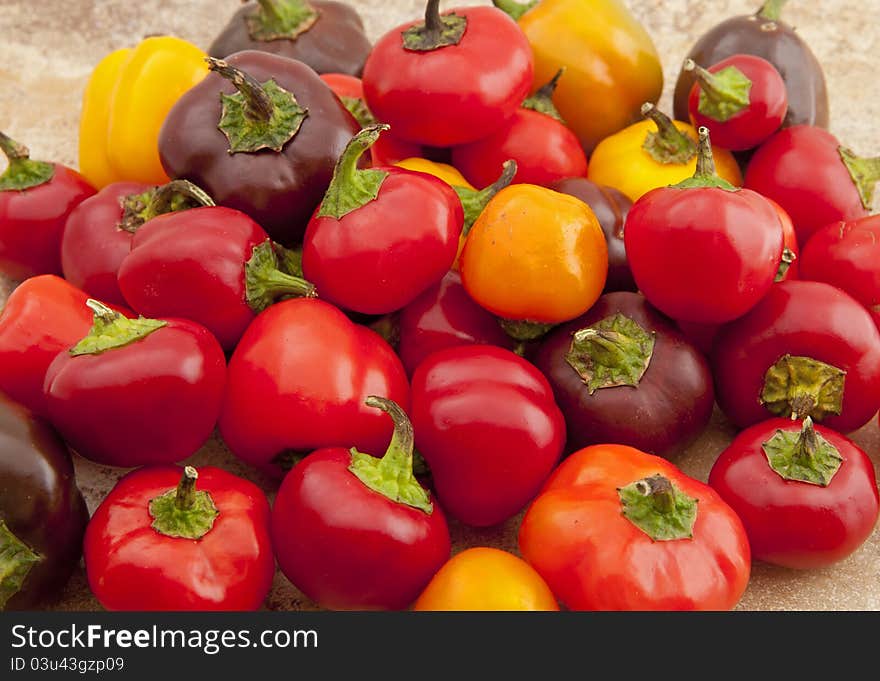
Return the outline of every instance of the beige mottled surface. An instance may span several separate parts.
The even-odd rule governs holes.
[[[76,134],[81,93],[91,69],[106,52],[132,44],[148,33],[173,33],[205,47],[239,4],[234,0],[37,0],[0,0],[0,128],[30,146],[35,156],[76,165]],[[880,3],[847,0],[825,3],[790,1],[785,14],[811,45],[826,70],[832,106],[832,131],[862,154],[880,155],[880,145],[874,122],[880,118],[880,81],[876,80],[877,59],[870,48],[880,36]],[[755,564],[752,581],[740,605],[741,609],[880,609],[880,533],[877,529],[869,542],[850,558],[830,569],[801,573]],[[669,111],[673,78],[691,42],[721,18],[754,11],[761,0],[629,0],[628,4],[652,34],[664,62],[667,84],[663,105]],[[677,461],[685,471],[704,481],[715,458],[734,432],[717,413],[709,430]],[[421,14],[423,0],[356,0],[373,38],[402,21]],[[478,531],[452,526],[456,548],[484,544],[515,550],[518,518],[497,529]],[[77,459],[78,481],[93,510],[121,472]],[[196,464],[216,463],[259,483],[271,494],[274,486],[237,463],[219,441],[212,441],[191,460]],[[279,575],[266,605],[273,609],[315,607]],[[96,609],[100,607],[90,595],[81,569],[74,577],[60,606],[66,609]],[[854,437],[870,453],[876,468],[880,462],[880,436],[874,420]],[[0,301],[8,294],[11,283],[0,281]]]

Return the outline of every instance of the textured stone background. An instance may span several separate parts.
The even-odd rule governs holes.
[[[76,165],[80,97],[90,71],[104,54],[119,47],[130,46],[146,34],[170,32],[205,48],[239,4],[234,0],[38,0],[0,0],[0,128],[31,147],[34,157]],[[880,84],[876,77],[877,59],[872,53],[880,23],[880,3],[847,0],[825,3],[792,1],[786,9],[786,19],[800,30],[825,68],[829,84],[833,132],[861,154],[880,155],[875,123],[880,117]],[[803,573],[757,564],[740,609],[880,609],[880,528],[856,554],[833,568]],[[652,34],[664,63],[667,85],[662,104],[668,112],[676,72],[689,47],[700,34],[724,17],[756,11],[761,0],[629,0],[628,4]],[[421,15],[424,0],[354,0],[373,39],[402,21]],[[717,413],[709,430],[677,461],[689,474],[705,479],[713,461],[734,432]],[[456,548],[488,544],[515,551],[518,518],[501,527],[480,531],[452,526]],[[77,459],[78,481],[93,510],[123,471],[105,468]],[[197,465],[218,464],[253,480],[272,494],[273,484],[236,463],[220,441],[212,441],[190,461]],[[279,574],[267,603],[269,609],[315,608]],[[73,577],[60,609],[98,609],[81,570]],[[854,437],[880,465],[880,438],[876,421],[871,423]],[[0,280],[0,302],[8,295],[12,283]],[[444,7],[483,2],[443,2]]]

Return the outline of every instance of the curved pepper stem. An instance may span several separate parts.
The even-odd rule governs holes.
[[[253,249],[251,257],[245,264],[245,277],[246,299],[253,312],[259,313],[272,304],[282,299],[297,297],[317,298],[316,288],[312,283],[292,273],[286,263],[282,264],[272,240],[267,240]]]
[[[752,82],[743,72],[734,66],[728,66],[714,74],[700,66],[692,59],[687,59],[682,67],[684,72],[693,74],[700,87],[698,112],[719,122],[725,122],[748,107],[750,103],[750,93]]]
[[[699,142],[695,174],[672,187],[681,189],[692,188],[717,188],[729,191],[737,191],[736,187],[716,174],[712,147],[708,128],[700,127],[698,131]]]
[[[564,124],[565,122],[552,100],[559,81],[566,71],[566,67],[562,66],[551,79],[523,102],[522,107],[528,109],[547,115]]]
[[[655,474],[618,489],[618,494],[624,516],[654,541],[663,541],[692,539],[698,509],[697,499],[684,493],[673,485],[669,479],[660,474]]]
[[[8,160],[8,166],[0,178],[0,191],[16,190],[21,191],[46,183],[54,177],[55,166],[51,163],[32,160],[27,147],[13,140],[4,133],[0,131],[0,149]]]
[[[642,116],[654,122],[658,131],[649,133],[646,137],[642,147],[656,162],[663,164],[686,164],[697,154],[697,145],[691,137],[677,128],[669,117],[663,113],[651,102],[645,102],[641,108]]]
[[[157,330],[167,325],[165,321],[144,318],[130,319],[117,312],[95,299],[87,299],[86,304],[94,313],[93,324],[88,335],[75,344],[68,352],[72,357],[97,354],[125,346],[140,340]]]
[[[186,466],[182,477],[177,487],[149,501],[149,513],[153,519],[152,528],[164,536],[196,540],[201,539],[212,529],[219,512],[209,492],[196,490],[198,472],[193,466]]]
[[[264,42],[282,39],[295,40],[298,36],[311,28],[319,18],[319,12],[309,3],[304,0],[258,0],[259,6],[256,10],[245,17],[249,35],[254,40]]]
[[[317,214],[318,217],[331,217],[339,219],[377,198],[381,186],[388,174],[386,171],[374,169],[361,170],[357,167],[361,157],[378,139],[382,132],[391,128],[386,124],[378,124],[364,128],[351,139],[336,164],[332,179]]]
[[[413,26],[402,33],[403,48],[413,51],[430,51],[458,44],[463,36],[467,26],[467,18],[453,13],[441,16],[439,8],[439,0],[428,0],[425,12],[424,22]]]
[[[767,0],[757,12],[757,16],[762,19],[769,21],[776,21],[780,20],[782,10],[787,1],[788,0]]]
[[[524,3],[519,2],[516,0],[492,0],[494,6],[507,14],[512,18],[517,21],[527,12],[537,6],[541,0],[530,0]]]
[[[864,208],[869,211],[873,209],[873,202],[876,185],[880,178],[880,157],[868,158],[859,157],[851,150],[841,146],[838,151],[842,161],[846,167],[855,185]]]
[[[383,410],[390,416],[394,424],[394,430],[391,441],[384,456],[379,458],[351,449],[351,463],[348,469],[369,488],[394,502],[416,508],[428,514],[432,513],[433,509],[428,492],[418,483],[413,471],[413,453],[414,439],[412,425],[404,410],[392,400],[377,396],[370,396],[365,400],[365,405]]]
[[[491,200],[503,189],[510,185],[517,171],[517,163],[511,159],[504,162],[501,175],[494,183],[481,190],[476,190],[466,187],[452,186],[461,201],[464,211],[464,222],[462,232],[463,237],[467,235],[475,222]]]
[[[139,194],[131,194],[122,199],[123,215],[116,227],[134,234],[144,223],[160,215],[196,207],[212,207],[216,205],[209,195],[203,190],[191,182],[184,180],[174,180],[166,184]]]

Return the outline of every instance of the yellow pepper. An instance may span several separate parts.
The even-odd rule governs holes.
[[[691,124],[671,120],[649,103],[643,106],[643,113],[648,119],[634,124],[600,142],[591,156],[588,174],[591,181],[618,189],[634,201],[652,189],[676,184],[694,175],[697,161],[697,132]],[[735,186],[742,186],[743,178],[736,160],[730,151],[713,146],[712,150],[718,175]]]
[[[94,187],[101,188],[115,181],[135,181],[150,184],[164,184],[169,180],[160,163],[157,144],[160,128],[169,110],[185,92],[202,80],[208,72],[205,53],[190,43],[175,37],[162,36],[146,38],[134,48],[120,49],[106,56],[93,72],[84,93],[79,135],[79,170]]]
[[[456,168],[448,164],[436,162],[421,158],[415,157],[411,157],[398,162],[395,165],[402,168],[418,172],[429,174],[442,180],[453,187],[463,187],[472,190],[476,190],[464,177]]]
[[[562,66],[567,69],[553,96],[553,102],[566,123],[578,136],[588,154],[601,139],[618,131],[638,119],[639,107],[646,101],[657,102],[663,89],[663,74],[657,50],[648,33],[620,0],[493,0],[494,4],[515,18],[531,44],[535,58],[534,90],[548,82]]]

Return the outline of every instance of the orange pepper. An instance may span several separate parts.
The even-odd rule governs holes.
[[[576,198],[534,185],[516,184],[501,190],[488,204],[471,229],[461,256],[460,265],[463,285],[475,301],[504,320],[529,323],[518,327],[514,324],[505,325],[508,332],[521,340],[540,335],[539,328],[528,329],[528,324],[553,325],[575,318],[590,308],[601,294],[607,276],[608,258],[606,241],[596,216],[586,204]]]
[[[415,611],[555,611],[559,609],[556,599],[540,575],[526,562],[510,553],[492,548],[478,547],[465,550],[452,557],[435,575],[413,606]]]
[[[621,191],[634,201],[652,189],[676,184],[695,175],[697,159],[697,132],[691,124],[671,120],[650,104],[644,104],[643,113],[648,119],[634,124],[601,141],[590,158],[589,179],[595,183],[613,187]],[[743,186],[742,174],[734,156],[730,151],[713,146],[712,150],[717,174],[735,186]]]

